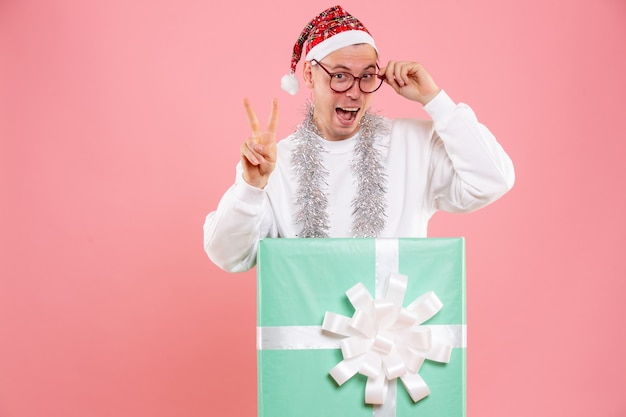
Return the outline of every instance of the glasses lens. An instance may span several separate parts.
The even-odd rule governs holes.
[[[355,79],[353,75],[348,73],[336,73],[332,75],[330,84],[331,88],[337,92],[344,92],[350,89],[353,85]]]
[[[381,85],[383,80],[378,78],[374,73],[370,75],[366,75],[361,78],[359,86],[361,90],[366,93],[370,93],[376,91]]]

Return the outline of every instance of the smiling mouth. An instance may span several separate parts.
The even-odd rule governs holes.
[[[361,108],[347,108],[337,107],[336,109],[336,113],[340,120],[344,122],[351,122],[356,119],[356,117],[360,109]]]

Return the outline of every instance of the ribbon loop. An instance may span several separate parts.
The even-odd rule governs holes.
[[[342,315],[331,312],[326,312],[324,318],[322,325],[322,329],[327,332],[343,336],[350,336],[355,335],[349,324],[350,322],[350,318]]]
[[[383,354],[388,354],[391,352],[393,345],[393,340],[381,333],[378,333],[375,338],[372,345],[372,349],[377,351]]]
[[[443,306],[441,302],[434,292],[431,291],[426,293],[419,297],[407,307],[407,310],[412,312],[417,315],[416,322],[420,324],[428,320],[434,316]]]
[[[381,366],[382,360],[380,356],[372,352],[367,352],[363,357],[363,361],[360,368],[359,373],[370,378],[377,378],[381,373]]]
[[[382,359],[387,379],[392,380],[397,378],[405,374],[407,370],[406,364],[405,364],[403,359],[398,352],[394,350],[388,355],[383,357]]]
[[[394,272],[390,272],[387,282],[384,299],[391,302],[396,305],[401,307],[402,306],[406,290],[407,289],[408,277],[404,275]]]
[[[410,347],[417,350],[426,352],[430,350],[432,346],[432,335],[430,329],[423,326],[419,326],[419,327],[411,329],[403,335],[405,344]]]
[[[369,309],[370,305],[372,304],[373,300],[370,294],[367,289],[362,283],[358,283],[346,291],[346,294],[352,305],[358,310],[365,310]]]
[[[379,405],[384,404],[389,382],[400,378],[415,403],[430,394],[430,390],[418,372],[425,359],[448,363],[450,358],[452,347],[446,337],[439,337],[441,332],[432,333],[430,328],[422,324],[440,311],[443,305],[434,292],[430,291],[417,298],[406,308],[402,307],[407,287],[408,279],[405,275],[391,272],[385,287],[384,297],[374,300],[361,282],[346,291],[346,295],[356,310],[351,318],[329,312],[325,316],[322,328],[329,332],[346,336],[340,343],[342,354],[344,359],[329,372],[340,386],[358,372],[368,378],[365,389],[365,403]]]
[[[369,404],[383,404],[387,393],[388,387],[388,381],[384,374],[382,374],[375,378],[368,378],[365,389],[365,402]]]
[[[377,325],[375,316],[369,311],[357,310],[353,316],[350,321],[350,325],[353,329],[357,330],[364,335],[370,338],[374,338],[376,335]]]
[[[406,367],[409,372],[416,373],[418,372],[426,358],[424,355],[409,348],[402,347],[403,349],[399,348],[398,351],[402,356]]]
[[[335,366],[329,373],[337,383],[340,386],[348,380],[358,372],[364,359],[362,356],[349,359],[345,359]]]
[[[410,373],[412,374],[407,374],[401,377],[401,380],[411,398],[416,403],[430,394],[430,390],[425,382],[421,376],[417,373]]]
[[[426,355],[427,359],[438,362],[443,363],[449,363],[452,351],[452,345],[436,344],[438,345],[433,345],[429,352]]]
[[[372,345],[372,341],[369,339],[356,336],[358,337],[352,337],[341,340],[340,345],[343,357],[346,358],[351,358],[359,356],[368,352]]]

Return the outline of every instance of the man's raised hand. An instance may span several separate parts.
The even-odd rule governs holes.
[[[422,65],[416,62],[396,61],[390,61],[387,65],[379,70],[385,77],[385,81],[400,95],[410,100],[419,102],[424,106],[439,93],[440,89],[429,74]]]
[[[262,131],[259,124],[257,117],[247,97],[243,103],[245,108],[251,130],[251,136],[247,138],[241,146],[241,162],[243,169],[243,178],[249,184],[258,188],[263,188],[266,186],[269,176],[275,168],[276,160],[276,134],[278,119],[278,99],[273,99],[268,125],[266,130]]]

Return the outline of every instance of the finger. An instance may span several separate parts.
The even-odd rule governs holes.
[[[272,133],[275,134],[277,129],[278,119],[278,101],[275,97],[272,101],[272,107],[267,130]]]
[[[389,61],[386,66],[382,67],[380,71],[381,72],[385,75],[385,80],[389,82],[390,81],[392,80],[392,75],[393,61]]]
[[[385,76],[385,81],[391,86],[395,89],[400,87],[398,80],[397,73],[398,65],[396,61],[389,61],[388,65],[384,68]]]
[[[257,135],[260,134],[260,128],[258,120],[256,115],[248,99],[246,97],[243,102],[246,112],[247,116],[253,135]]]
[[[255,155],[253,151],[249,147],[247,142],[244,142],[241,146],[241,154],[242,158],[245,158],[249,163],[253,165],[257,165],[259,164],[259,160]]]
[[[408,66],[407,67],[406,76],[407,84],[411,82],[412,81],[418,82],[418,84],[421,77],[420,76],[421,72],[423,69],[420,64],[416,63],[413,64]]]
[[[399,86],[404,87],[407,83],[407,69],[405,64],[401,64],[396,66],[394,76]]]

